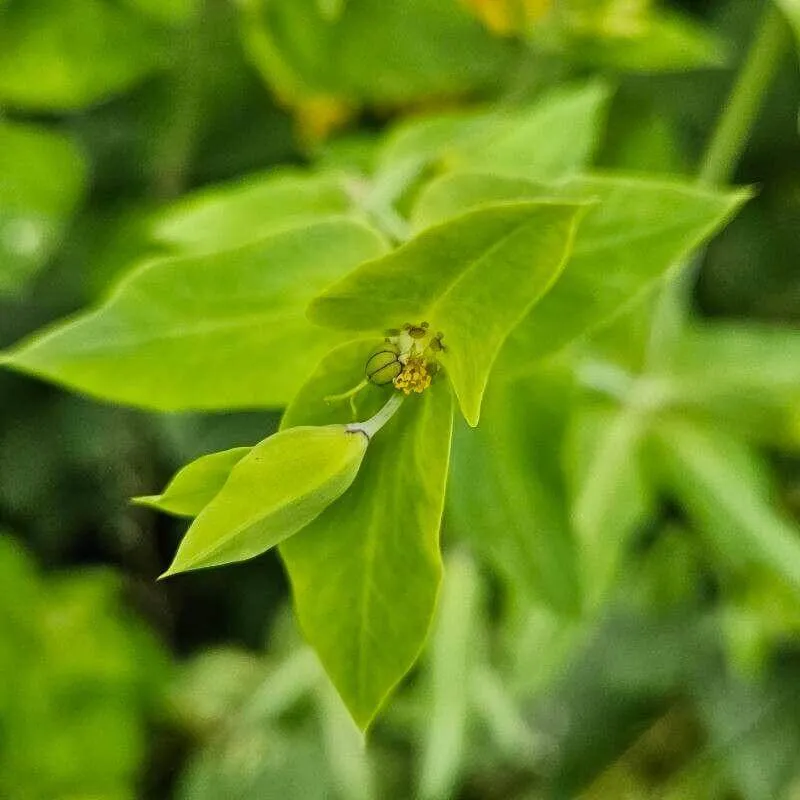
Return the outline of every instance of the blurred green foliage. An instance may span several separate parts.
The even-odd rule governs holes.
[[[800,212],[797,61],[785,58],[735,178],[756,195],[702,254],[688,322],[652,293],[660,275],[739,203],[688,185],[766,2],[585,0],[242,0],[0,0],[0,346],[8,347],[115,290],[114,300],[61,330],[92,333],[30,369],[105,399],[152,409],[214,409],[214,413],[148,413],[96,404],[11,372],[0,373],[0,524],[9,531],[0,542],[0,795],[16,800],[408,798],[482,800],[627,797],[768,800],[800,796],[800,466],[800,243],[796,221]],[[180,465],[207,452],[250,445],[272,431],[301,382],[285,363],[310,369],[340,340],[335,332],[304,328],[301,310],[348,262],[302,226],[337,227],[345,249],[362,240],[365,258],[385,250],[368,225],[394,240],[483,199],[578,195],[588,188],[612,210],[587,230],[600,244],[610,218],[616,245],[576,263],[587,277],[551,297],[552,327],[523,324],[505,349],[476,431],[457,424],[444,527],[445,575],[434,626],[421,660],[375,726],[366,749],[315,656],[292,627],[283,572],[274,557],[156,585],[183,528],[128,505],[128,497],[156,492]],[[285,305],[254,320],[251,352],[201,337],[153,370],[152,357],[131,351],[131,332],[153,334],[172,316],[178,330],[224,302],[247,304],[257,289]],[[106,314],[167,256],[175,280],[154,290],[150,317],[134,304],[122,323]],[[259,264],[282,237],[290,252],[283,275],[266,277]],[[216,264],[220,274],[201,296],[192,275],[201,264]],[[319,586],[332,584],[331,563],[320,557],[315,573]],[[683,208],[681,236],[658,226]],[[325,608],[302,608],[328,636]],[[777,5],[797,29],[797,2],[778,0]],[[307,282],[288,310],[289,284]],[[399,596],[410,581],[398,571],[393,592]]]
[[[139,770],[148,748],[148,723],[160,713],[165,684],[170,675],[168,658],[147,627],[120,608],[119,580],[106,570],[87,569],[42,577],[28,555],[7,535],[0,536],[0,578],[4,587],[0,601],[0,668],[4,677],[0,694],[0,790],[5,797],[36,800],[57,797],[94,797],[115,800],[134,797]]]

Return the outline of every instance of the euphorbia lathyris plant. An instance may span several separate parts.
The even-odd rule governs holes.
[[[182,469],[161,496],[140,499],[167,512],[195,518],[167,574],[252,558],[277,545],[291,580],[296,611],[303,629],[359,726],[366,729],[388,694],[413,664],[423,646],[435,608],[442,572],[439,538],[456,404],[469,425],[478,426],[483,395],[489,381],[502,382],[582,336],[656,288],[664,276],[726,220],[747,197],[743,192],[715,192],[685,183],[613,175],[581,176],[590,159],[607,92],[597,84],[561,92],[518,111],[432,118],[406,125],[379,147],[372,175],[323,172],[271,176],[193,199],[154,218],[153,240],[174,250],[134,268],[101,307],[27,341],[4,356],[4,363],[105,399],[160,410],[286,407],[280,431],[255,446],[208,455]],[[553,121],[566,133],[554,142]]]

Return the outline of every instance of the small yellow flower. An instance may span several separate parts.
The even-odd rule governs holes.
[[[417,356],[409,358],[399,375],[395,377],[393,382],[395,387],[408,395],[413,392],[420,393],[430,386],[431,380],[431,376],[428,371],[424,358]]]

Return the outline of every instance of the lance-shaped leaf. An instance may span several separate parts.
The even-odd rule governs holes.
[[[239,447],[228,450],[204,455],[180,469],[169,483],[162,494],[134,498],[131,502],[178,516],[191,517],[197,516],[219,492],[227,480],[233,468],[252,449],[248,447]]]
[[[583,206],[572,203],[544,202],[522,202],[487,206],[431,228],[387,256],[367,262],[317,297],[308,309],[310,317],[321,324],[350,330],[377,331],[401,326],[406,322],[428,321],[434,330],[443,332],[446,349],[441,358],[467,421],[474,426],[478,423],[481,401],[492,365],[506,337],[536,301],[554,284],[568,255]]]
[[[442,571],[439,536],[449,455],[453,413],[451,394],[446,381],[436,381],[423,395],[409,397],[397,413],[373,439],[359,474],[349,491],[305,529],[279,547],[291,580],[296,611],[303,633],[314,648],[357,724],[366,729],[391,690],[413,665],[425,641],[434,612]],[[357,379],[367,351],[363,343],[351,343],[334,351],[288,409],[283,425],[324,424],[340,418],[348,404],[325,404],[323,397],[347,390]],[[370,415],[385,399],[385,393],[372,386],[359,396],[359,418]]]
[[[172,564],[165,575],[245,560],[263,553],[307,525],[351,485],[360,467],[370,439],[360,431],[352,432],[344,425],[291,427],[269,437],[257,445],[233,467],[229,477],[219,492],[196,518],[182,541]]]
[[[433,182],[420,198],[413,214],[416,228],[434,225],[487,202],[518,201],[528,198],[559,197],[597,201],[582,220],[569,261],[556,285],[526,316],[509,337],[498,362],[498,372],[511,376],[529,370],[538,360],[553,353],[612,318],[630,303],[645,296],[687,255],[723,225],[751,195],[746,191],[716,192],[685,183],[610,176],[577,178],[547,186],[489,175],[455,174]]]
[[[371,228],[348,220],[330,220],[276,234],[240,249],[220,253],[148,262],[129,273],[101,307],[32,337],[1,358],[2,363],[105,400],[130,404],[160,411],[221,408],[278,407],[286,404],[326,352],[342,338],[307,322],[304,309],[313,296],[364,260],[385,252],[385,243]]]
[[[610,91],[603,83],[593,81],[582,85],[562,87],[546,93],[531,104],[499,110],[450,113],[407,120],[390,133],[380,151],[375,179],[378,189],[390,195],[426,167],[478,171],[487,170],[535,180],[552,180],[587,169],[601,138]]]

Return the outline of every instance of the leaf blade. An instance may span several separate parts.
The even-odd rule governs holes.
[[[414,213],[416,228],[434,224],[485,202],[518,201],[524,198],[561,197],[597,201],[580,223],[572,253],[559,281],[511,333],[498,360],[497,370],[511,376],[522,375],[538,362],[600,326],[653,289],[692,250],[716,232],[750,196],[749,191],[713,192],[684,182],[652,181],[615,175],[578,177],[547,186],[485,174],[452,174],[432,182],[418,200]]]
[[[219,493],[233,468],[252,449],[248,447],[239,447],[205,455],[189,463],[176,473],[161,494],[157,495],[135,497],[130,501],[134,504],[147,507],[177,516],[194,517]]]
[[[184,253],[207,253],[241,246],[287,228],[311,223],[324,216],[343,216],[353,209],[346,191],[346,176],[335,174],[317,174],[286,170],[276,174],[274,170],[264,175],[252,176],[245,180],[196,192],[165,208],[154,217],[150,230],[153,238]]]
[[[391,691],[416,660],[428,634],[438,594],[442,568],[438,542],[452,426],[452,399],[447,385],[440,382],[418,397],[409,398],[382,431],[374,437],[362,468],[349,491],[300,534],[283,543],[279,549],[291,581],[296,612],[306,639],[311,643],[357,724],[365,730]],[[318,399],[347,389],[353,382],[352,363],[362,363],[364,342],[342,346],[331,354],[288,410],[283,425],[326,424],[341,416],[341,410]],[[384,394],[377,390],[358,402],[375,405]],[[359,410],[360,418],[371,412]]]
[[[321,427],[303,426],[281,431],[258,444],[234,466],[222,489],[200,513],[188,530],[171,565],[162,577],[193,569],[214,566],[249,559],[266,551],[304,527],[349,488],[357,473],[367,448],[368,438],[360,433],[349,432],[342,424]]]
[[[583,206],[568,203],[524,202],[487,206],[430,229],[383,258],[362,265],[318,297],[309,305],[309,318],[327,326],[364,331],[401,327],[407,321],[429,321],[433,329],[444,333],[447,350],[441,356],[465,417],[473,427],[478,423],[481,401],[490,371],[502,343],[528,310],[555,282],[568,255]]]
[[[230,252],[150,261],[128,274],[102,306],[29,338],[2,355],[2,365],[55,382],[99,399],[161,411],[272,407],[284,406],[321,358],[341,337],[313,326],[305,319],[304,310],[311,297],[354,266],[385,251],[385,241],[369,227],[350,221],[332,219],[280,233]]]

